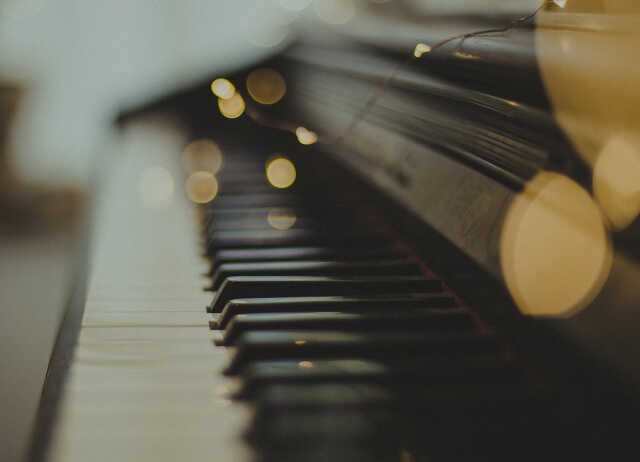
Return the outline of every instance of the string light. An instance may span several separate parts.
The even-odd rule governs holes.
[[[298,140],[301,144],[306,145],[310,145],[315,143],[318,141],[318,137],[316,133],[303,127],[304,126],[300,126],[296,128],[295,134]]]
[[[543,0],[541,4],[531,13],[516,19],[504,26],[500,27],[455,35],[447,38],[430,47],[428,52],[434,51],[442,47],[451,42],[458,40],[464,40],[470,38],[477,37],[489,34],[495,34],[507,32],[515,27],[532,19],[547,5],[547,0]],[[414,51],[414,56],[418,46],[422,45],[429,46],[425,44],[419,43]],[[562,0],[563,5],[562,8],[566,5],[566,0]],[[556,3],[561,0],[554,0]]]
[[[295,167],[291,161],[283,157],[278,157],[268,163],[266,170],[266,175],[268,180],[271,185],[279,189],[284,189],[290,187],[295,182],[296,176],[296,171]]]
[[[223,155],[219,146],[212,139],[199,139],[188,144],[183,151],[182,156],[184,166],[187,172],[192,173],[198,171],[208,171],[215,175],[221,169],[223,161]]]
[[[228,80],[224,78],[217,78],[212,82],[211,87],[211,91],[217,96],[222,99],[229,99],[233,97],[236,91],[234,85]]]
[[[297,220],[297,215],[293,211],[286,209],[273,209],[269,211],[267,216],[267,220],[270,226],[275,229],[280,230],[286,230],[292,228],[295,224]]]
[[[286,92],[286,85],[285,80],[279,72],[269,68],[261,68],[252,71],[248,76],[246,82],[248,92],[253,100],[261,104],[268,105],[275,104],[283,98]]]
[[[185,183],[185,190],[188,198],[193,202],[197,204],[205,204],[211,202],[217,195],[219,187],[215,177],[210,171],[196,171],[188,177]]]
[[[245,108],[245,104],[244,100],[240,94],[236,92],[229,99],[218,98],[218,106],[221,114],[225,117],[230,119],[234,119],[240,117],[244,112]]]
[[[424,43],[420,42],[416,46],[414,50],[414,55],[416,58],[420,58],[423,54],[428,53],[431,51],[431,47],[428,45]]]
[[[548,4],[550,0],[543,0],[539,6],[531,13],[516,19],[504,26],[500,27],[461,34],[449,37],[433,45],[422,42],[417,43],[410,58],[398,64],[390,74],[380,84],[377,90],[372,94],[354,117],[344,131],[333,140],[326,143],[335,145],[345,139],[370,110],[403,68],[414,58],[421,58],[425,55],[429,54],[451,42],[491,34],[504,33],[534,18]],[[318,141],[317,134],[302,127],[283,121],[273,122],[256,110],[252,109],[247,114],[259,124],[294,133],[301,144],[312,144]],[[262,104],[272,104],[280,100],[286,91],[286,87],[282,78],[284,91],[276,98],[263,98],[253,90],[248,77],[247,84],[250,95],[258,102]],[[566,7],[568,0],[551,0],[562,9]],[[242,99],[242,111],[233,118],[238,117],[244,112],[244,103]],[[228,117],[224,112],[221,107],[221,112]],[[221,106],[221,100],[219,100],[219,106]],[[279,76],[276,71],[270,70],[274,72]],[[327,4],[332,3],[327,0]],[[468,58],[472,56],[464,56]]]

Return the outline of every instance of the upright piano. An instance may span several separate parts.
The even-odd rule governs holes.
[[[60,462],[130,460],[384,461],[555,460],[623,457],[637,452],[634,441],[639,389],[640,280],[638,230],[640,191],[638,8],[632,1],[550,1],[536,14],[424,14],[409,2],[376,4],[344,25],[307,33],[281,53],[249,68],[214,73],[202,84],[123,113],[117,121],[119,133],[96,200],[85,276],[71,302],[51,363],[28,460]]]

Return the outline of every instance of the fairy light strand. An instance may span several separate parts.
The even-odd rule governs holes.
[[[343,133],[336,138],[334,143],[337,144],[350,135],[359,122],[361,122],[370,111],[404,67],[408,65],[413,59],[420,59],[423,55],[430,54],[448,44],[454,41],[459,40],[463,41],[469,38],[478,37],[489,34],[500,33],[506,32],[534,18],[547,4],[549,0],[543,0],[541,4],[531,13],[514,20],[505,26],[501,27],[460,34],[445,39],[431,46],[422,42],[417,44],[412,55],[397,65],[393,70],[381,83],[376,91],[372,94],[354,117]]]
[[[463,41],[470,38],[481,37],[490,34],[505,33],[535,18],[542,9],[550,3],[555,3],[563,9],[564,5],[555,0],[543,0],[539,6],[531,13],[513,20],[504,26],[455,35],[442,40],[432,46],[420,41],[409,56],[395,66],[391,73],[380,82],[377,89],[369,97],[354,116],[344,131],[332,140],[328,140],[324,137],[318,136],[317,142],[329,145],[340,143],[351,134],[357,125],[365,118],[402,70],[414,59],[420,59],[428,55],[450,43],[458,40]],[[259,109],[253,106],[247,107],[246,114],[255,122],[261,125],[283,131],[289,132],[295,135],[301,124],[294,123],[264,115]]]

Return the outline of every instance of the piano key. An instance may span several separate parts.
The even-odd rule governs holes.
[[[340,233],[321,232],[301,229],[279,230],[273,229],[269,230],[249,230],[219,231],[210,236],[207,240],[207,254],[212,255],[216,250],[235,248],[283,247],[315,245],[370,247],[379,247],[388,245],[388,239],[379,234],[359,231],[347,231]]]
[[[521,372],[509,361],[493,354],[485,354],[477,352],[467,357],[455,357],[444,359],[427,357],[419,359],[419,368],[415,360],[406,358],[387,360],[365,359],[328,359],[300,360],[296,359],[255,361],[245,367],[242,373],[242,387],[237,390],[237,397],[247,397],[253,395],[264,386],[278,384],[360,383],[375,384],[391,387],[414,385],[421,387],[427,384],[434,385],[439,383],[448,385],[464,383],[478,384],[519,383],[521,379]]]
[[[248,152],[247,150],[243,150],[240,152],[233,153],[231,156],[225,157],[223,166],[219,173],[222,176],[234,178],[252,178],[254,177],[265,178],[265,160],[263,156],[256,155],[252,152]]]
[[[270,224],[266,216],[259,218],[241,218],[225,220],[215,220],[207,229],[207,234],[211,234],[223,230],[269,230],[274,229],[274,226]],[[295,217],[295,221],[293,225],[286,229],[304,229],[309,230],[314,229],[318,229],[318,223],[307,217],[299,217],[292,214],[290,215]]]
[[[325,422],[313,422],[314,418],[326,414],[337,420],[354,416],[362,416],[386,429],[384,434],[378,435],[383,446],[393,447],[406,438],[408,432],[421,439],[423,444],[433,445],[434,441],[424,440],[425,435],[440,440],[440,444],[449,445],[459,442],[460,434],[475,432],[470,442],[476,443],[496,433],[500,435],[509,428],[516,427],[522,432],[528,428],[530,432],[545,421],[540,419],[548,415],[554,401],[544,396],[534,396],[521,389],[498,387],[474,387],[468,385],[447,390],[444,386],[434,389],[427,388],[413,399],[388,406],[380,405],[361,408],[349,406],[315,406],[279,409],[272,407],[259,406],[249,434],[250,441],[258,445],[270,445],[270,438],[276,438],[284,444],[294,446],[305,443],[323,441],[328,437],[335,443],[341,437],[350,442],[361,441],[364,435],[360,432],[345,432],[341,425],[328,429]],[[296,426],[285,426],[272,433],[274,422],[292,422]],[[279,433],[286,427],[286,434]],[[339,432],[339,436],[333,435],[333,431]],[[402,401],[402,395],[396,396]]]
[[[315,409],[323,407],[345,407],[358,408],[378,406],[390,406],[396,401],[391,392],[378,385],[357,383],[335,383],[301,384],[276,384],[262,388],[259,395],[254,401],[254,405],[260,408],[259,412],[270,410],[281,412],[291,409]]]
[[[222,338],[215,344],[227,346],[233,346],[240,335],[247,331],[270,330],[336,330],[346,332],[355,332],[359,331],[372,332],[383,331],[389,329],[405,329],[409,332],[413,331],[438,330],[469,330],[474,328],[474,321],[470,314],[462,309],[416,309],[408,311],[393,310],[380,313],[316,312],[304,313],[236,315],[228,324]]]
[[[496,430],[504,432],[507,428],[518,426],[523,430],[528,427],[532,430],[551,414],[556,407],[566,407],[563,397],[543,392],[532,392],[522,387],[514,387],[512,383],[488,384],[441,384],[431,385],[427,383],[414,386],[410,393],[401,393],[408,388],[402,384],[392,393],[384,386],[354,383],[347,386],[338,383],[286,385],[279,384],[264,386],[251,401],[256,410],[252,430],[260,433],[269,423],[282,416],[297,415],[311,415],[333,409],[356,411],[365,415],[379,415],[382,409],[393,415],[393,425],[404,437],[407,429],[420,429],[420,433],[438,434],[442,432],[446,439],[456,439],[455,431],[473,431],[487,436]],[[484,432],[488,426],[494,427],[488,432]]]
[[[274,248],[238,249],[221,250],[212,254],[212,267],[210,273],[211,276],[222,263],[261,262],[285,260],[289,261],[308,260],[356,260],[377,258],[386,259],[395,259],[406,257],[406,251],[393,247],[378,247],[372,248],[346,247],[278,247]]]
[[[331,331],[257,331],[245,333],[239,338],[235,352],[228,367],[223,371],[228,375],[236,375],[248,364],[255,361],[283,359],[297,359],[301,360],[350,358],[381,359],[403,358],[415,355],[423,355],[429,357],[449,358],[467,354],[490,353],[498,353],[499,347],[494,336],[487,334],[459,332],[435,333],[431,332],[418,334],[401,331],[390,331],[383,333],[360,334]]]
[[[277,230],[300,229],[319,232],[322,231],[334,231],[338,232],[346,227],[356,228],[356,225],[348,226],[344,219],[332,217],[331,218],[312,216],[308,212],[301,210],[296,211],[288,208],[271,208],[260,215],[233,215],[208,219],[203,222],[203,231],[205,236],[211,236],[220,231],[237,230],[242,230],[246,231],[251,230]]]
[[[329,408],[309,412],[303,410],[274,414],[269,420],[261,425],[254,423],[246,436],[253,445],[259,446],[266,445],[271,449],[275,447],[297,448],[304,447],[309,449],[316,445],[330,446],[339,445],[379,445],[384,441],[384,445],[388,444],[393,413],[389,410],[381,409],[369,410]]]
[[[456,300],[451,296],[445,293],[420,293],[397,296],[389,296],[383,295],[378,297],[364,296],[336,296],[314,297],[285,297],[263,298],[235,299],[228,302],[218,316],[210,322],[210,327],[217,329],[225,329],[234,316],[242,314],[273,313],[290,313],[349,312],[404,311],[410,309],[425,308],[451,309],[457,306]]]
[[[406,258],[394,260],[366,260],[354,262],[336,261],[292,261],[226,263],[220,266],[212,278],[212,284],[209,290],[217,290],[227,277],[234,276],[310,276],[314,275],[327,276],[338,276],[342,275],[353,276],[394,275],[421,275],[420,263],[413,259]]]
[[[395,415],[406,421],[422,421],[424,425],[428,425],[429,416],[434,417],[438,414],[438,421],[444,417],[450,420],[469,420],[502,421],[507,425],[511,425],[505,415],[511,415],[542,406],[548,406],[559,398],[546,392],[532,392],[523,387],[514,387],[513,383],[477,384],[472,383],[430,384],[425,382],[407,387],[400,383],[396,388],[378,384],[329,382],[323,383],[272,384],[263,386],[252,398],[256,419],[266,423],[280,413],[320,411],[330,408],[357,409],[365,410],[380,409],[393,410]],[[409,389],[413,388],[410,393],[397,393]]]
[[[339,209],[332,209],[328,215],[325,211],[319,212],[302,206],[302,204],[291,204],[283,206],[271,206],[267,205],[258,207],[252,206],[231,207],[219,208],[202,208],[200,213],[201,221],[204,226],[202,231],[208,231],[215,223],[230,220],[264,220],[275,209],[286,210],[298,217],[307,218],[318,222],[330,222],[336,226],[346,226],[353,225],[356,218],[351,211]]]
[[[261,194],[243,194],[221,195],[217,196],[206,208],[211,208],[216,210],[232,208],[255,207],[270,207],[295,206],[299,204],[302,199],[300,196],[294,195],[288,192],[281,191]]]
[[[233,276],[226,279],[214,296],[213,300],[207,311],[215,313],[220,313],[227,303],[234,299],[277,297],[328,296],[349,296],[364,295],[372,297],[378,295],[390,295],[418,293],[442,293],[442,282],[435,278],[426,276],[355,277],[288,276]]]
[[[244,207],[240,206],[238,207],[230,208],[201,208],[200,211],[201,220],[205,225],[204,229],[206,230],[208,225],[216,221],[244,219],[263,219],[275,208],[272,206],[260,206],[262,207],[248,206]],[[301,216],[309,213],[298,205],[292,205],[290,206],[286,206],[286,209],[290,210],[297,215]]]
[[[542,405],[554,402],[558,397],[542,390],[530,390],[523,386],[516,386],[512,381],[503,383],[471,383],[442,386],[425,386],[413,387],[410,393],[398,394],[398,399],[404,403],[405,414],[420,419],[424,417],[424,411],[446,415],[451,419],[458,419],[462,416],[469,418],[473,417],[488,420],[502,420],[506,425],[510,425],[509,420],[504,418],[506,414],[520,414],[526,409],[530,411]]]
[[[263,173],[262,176],[255,179],[257,180],[252,182],[248,181],[236,181],[226,175],[221,175],[218,181],[219,185],[220,197],[228,195],[263,195],[272,193],[274,189],[266,180],[265,176]]]
[[[409,309],[425,308],[451,309],[457,306],[455,299],[448,294],[441,293],[437,294],[408,294],[404,296],[396,296],[364,297],[356,296],[342,297],[338,296],[320,297],[292,297],[236,299],[229,301],[218,316],[210,321],[210,327],[214,329],[225,329],[230,321],[237,315],[242,314],[273,313],[305,313],[332,312],[336,311],[347,312],[402,311]]]
[[[264,447],[260,448],[255,462],[325,462],[329,461],[334,462],[398,462],[404,460],[399,458],[400,451],[395,448],[391,448],[387,447],[381,448],[379,444],[355,445],[347,445],[343,444],[339,445],[326,443],[322,445],[315,444],[296,448],[286,447],[282,448]]]

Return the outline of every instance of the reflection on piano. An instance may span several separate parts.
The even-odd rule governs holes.
[[[609,53],[614,45],[621,56],[635,52],[635,17],[625,2],[583,2],[578,10],[570,2],[550,2],[536,21],[505,33],[455,41],[403,67],[378,101],[339,143],[315,143],[341,135],[394,65],[419,43],[435,43],[452,34],[504,24],[505,17],[468,16],[406,17],[406,10],[385,5],[353,20],[340,34],[310,35],[278,57],[121,116],[125,157],[110,179],[100,210],[92,271],[76,351],[67,376],[54,370],[45,394],[32,460],[180,459],[381,461],[554,460],[609,456],[631,449],[640,370],[637,364],[638,300],[638,143],[635,63],[622,72]],[[199,260],[195,239],[195,215],[175,186],[184,182],[188,199],[195,203],[206,264]],[[596,99],[604,75],[614,83]],[[206,275],[207,292],[197,292],[201,272]],[[291,134],[269,126],[294,127]]]

